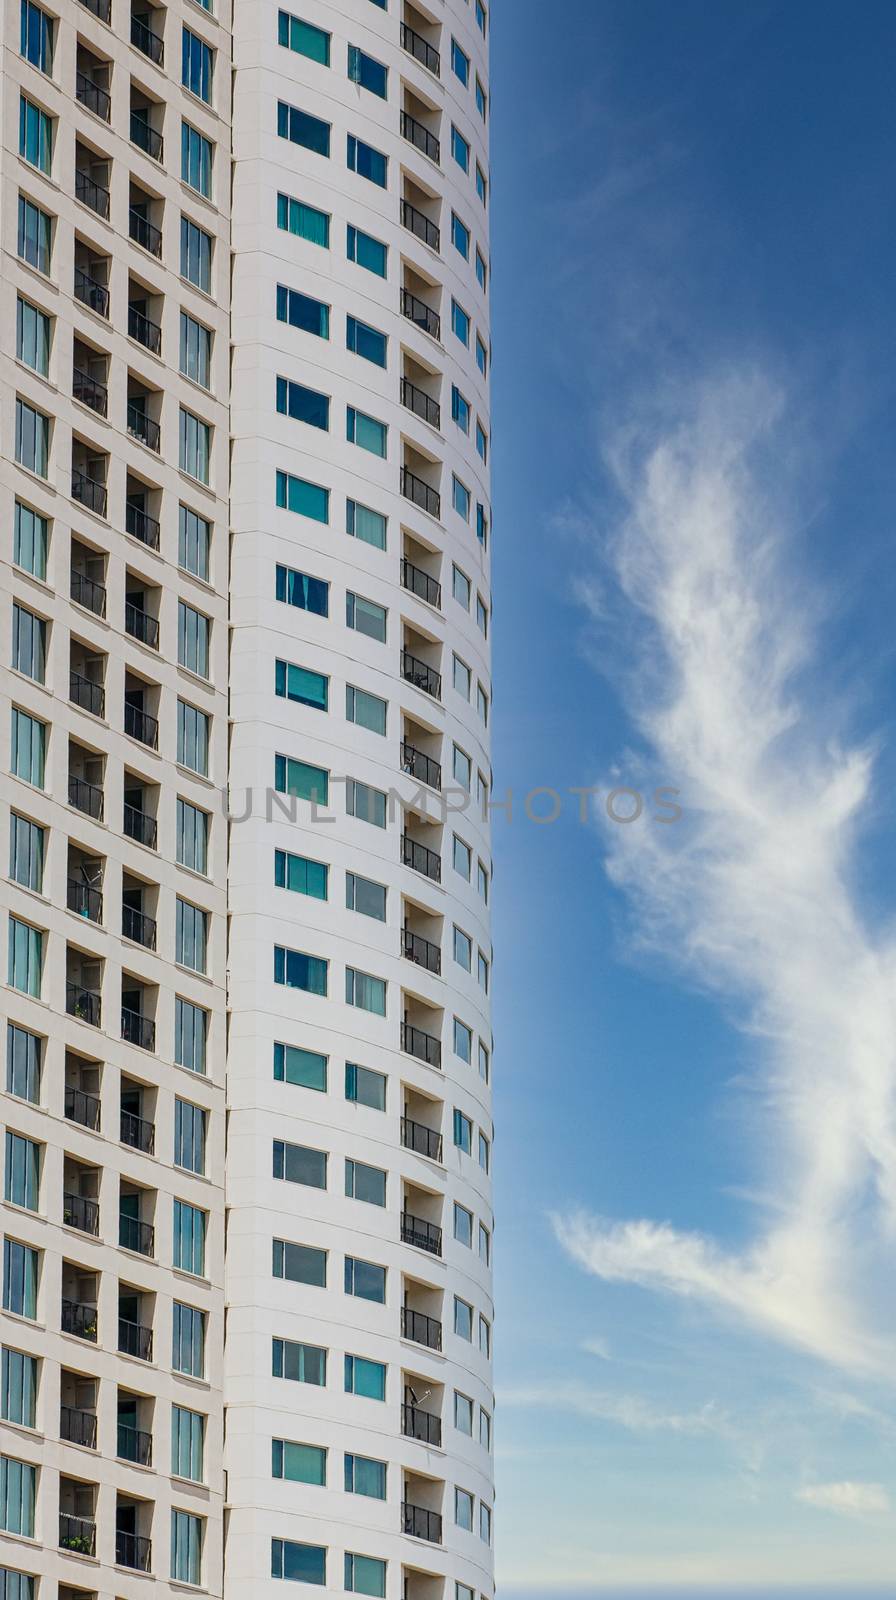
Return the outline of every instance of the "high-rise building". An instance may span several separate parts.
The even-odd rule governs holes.
[[[479,0],[295,0],[295,9],[226,0],[8,0],[4,10],[2,192],[1,620],[5,974],[0,1600],[138,1600],[151,1573],[158,1594],[279,1595],[281,1581],[402,1600],[493,1600],[489,635],[488,15]]]

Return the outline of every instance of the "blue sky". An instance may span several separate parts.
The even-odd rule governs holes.
[[[896,19],[893,6],[689,0],[495,0],[492,34],[495,765],[496,796],[514,791],[514,818],[495,817],[499,1560],[502,1594],[513,1597],[816,1596],[891,1592],[896,1559],[895,1234],[896,942],[893,935],[894,653],[894,243],[892,74]],[[602,799],[619,784],[651,796],[658,784],[681,790],[679,822],[608,823]],[[523,796],[540,785],[565,793],[561,818],[543,827],[526,819]],[[598,789],[583,823],[573,785]]]

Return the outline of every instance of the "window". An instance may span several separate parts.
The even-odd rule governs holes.
[[[386,1380],[386,1366],[375,1361],[347,1354],[344,1365],[344,1387],[346,1392],[380,1401],[385,1401]]]
[[[327,1186],[327,1154],[322,1151],[281,1141],[273,1141],[273,1178],[325,1190]]]
[[[274,983],[325,997],[327,996],[328,965],[327,961],[298,951],[277,946],[274,950]]]
[[[451,316],[452,330],[465,346],[469,348],[471,323],[469,315],[463,309],[456,300],[452,299]]]
[[[383,99],[387,99],[388,70],[386,66],[357,47],[349,44],[348,49],[348,78],[370,92]]]
[[[477,281],[485,294],[487,288],[487,266],[484,258],[477,247],[475,261]],[[482,368],[484,373],[485,367],[483,363]]]
[[[181,503],[179,507],[179,538],[178,561],[181,568],[207,582],[209,578],[210,562],[211,524],[196,512]]]
[[[52,318],[19,295],[17,301],[17,317],[16,350],[17,359],[44,377],[48,377],[52,323]]]
[[[480,1407],[480,1443],[486,1451],[490,1451],[491,1447],[491,1415]]]
[[[477,194],[483,205],[487,205],[487,181],[484,173],[478,161],[476,164],[476,178],[475,176]]]
[[[345,1074],[345,1100],[384,1112],[386,1108],[386,1090],[387,1080],[385,1074],[351,1063],[346,1063]]]
[[[379,1304],[385,1304],[386,1296],[386,1269],[382,1266],[351,1257],[346,1257],[344,1272],[345,1293]]]
[[[20,52],[23,58],[38,69],[48,75],[52,74],[55,34],[55,20],[30,0],[21,0],[20,17]]]
[[[345,1191],[346,1197],[381,1207],[386,1206],[386,1171],[364,1163],[346,1159],[345,1164]]]
[[[3,1253],[3,1309],[13,1314],[34,1320],[37,1314],[37,1295],[39,1268],[39,1251],[13,1239],[5,1238]]]
[[[178,964],[200,973],[206,973],[207,950],[208,914],[200,908],[178,897],[176,903],[176,928],[175,959]]]
[[[346,324],[346,342],[348,350],[384,369],[387,364],[387,336],[383,333],[351,315],[347,315]]]
[[[12,610],[12,654],[11,665],[16,670],[40,683],[44,683],[46,666],[47,623],[23,607],[14,602]]]
[[[53,141],[53,119],[23,94],[20,98],[19,139],[19,156],[47,175],[51,172]]]
[[[184,602],[178,601],[178,664],[204,678],[209,678],[209,657],[210,619]]]
[[[272,1251],[272,1266],[273,1276],[288,1281],[324,1288],[327,1284],[327,1251],[274,1239]]]
[[[173,1203],[173,1263],[175,1268],[198,1277],[205,1277],[205,1246],[207,1227],[207,1213],[181,1200],[175,1199]]]
[[[0,1567],[0,1597],[4,1600],[35,1600],[35,1584],[37,1580],[31,1575],[6,1567]]]
[[[455,1488],[455,1522],[457,1526],[472,1533],[473,1527],[474,1496],[461,1488]]]
[[[327,1091],[327,1056],[303,1048],[274,1043],[273,1075],[275,1080],[323,1092]]]
[[[478,1236],[479,1242],[479,1257],[487,1267],[490,1263],[491,1251],[491,1238],[490,1233],[484,1224],[480,1223]]]
[[[329,248],[330,218],[329,214],[295,198],[279,192],[277,198],[277,222],[278,228],[325,248]]]
[[[274,881],[276,886],[321,900],[328,899],[328,866],[324,863],[277,849],[275,853]]]
[[[451,45],[451,62],[452,70],[466,88],[469,84],[470,64],[469,59],[458,43],[456,39],[452,38]]]
[[[275,591],[277,600],[303,610],[324,616],[328,616],[328,601],[329,585],[327,581],[314,578],[302,572],[278,564],[276,568]]]
[[[465,260],[469,260],[470,244],[470,232],[468,228],[454,212],[452,212],[451,233],[452,243]]]
[[[485,1317],[480,1314],[479,1323],[479,1340],[480,1350],[486,1357],[490,1357],[491,1351],[491,1326]]]
[[[43,933],[12,916],[9,917],[8,982],[11,987],[39,999],[42,979]]]
[[[188,218],[182,215],[181,220],[180,255],[180,268],[181,276],[207,294],[211,294],[211,273],[213,241],[211,236]]]
[[[45,845],[45,829],[11,811],[10,816],[10,851],[9,876],[14,881],[38,894],[42,892]]]
[[[483,121],[487,119],[487,95],[477,75],[475,83],[475,101],[477,110]]]
[[[48,276],[51,270],[53,222],[52,217],[20,194],[18,200],[18,235],[17,248],[20,259]]]
[[[290,325],[324,339],[329,339],[329,328],[330,308],[328,304],[283,285],[277,285],[276,294],[276,309],[277,319]]]
[[[386,735],[387,714],[388,706],[387,701],[366,691],[346,685],[346,720],[382,736]]]
[[[326,1487],[327,1449],[283,1440],[272,1439],[272,1474],[274,1478]]]
[[[481,596],[477,596],[476,615],[477,624],[485,637],[488,637],[488,610],[486,605]]]
[[[465,610],[469,612],[471,597],[471,582],[467,575],[455,563],[452,574],[452,589],[453,597]]]
[[[202,1483],[204,1472],[204,1444],[205,1416],[173,1403],[171,1428],[172,1458],[171,1470],[173,1475]]]
[[[211,436],[211,427],[189,411],[182,407],[180,411],[180,428],[179,465],[181,470],[205,485],[209,484]]]
[[[291,419],[302,421],[323,431],[329,431],[329,396],[293,381],[278,376],[276,383],[276,408],[279,414],[288,415]]]
[[[174,1159],[175,1166],[201,1175],[205,1173],[206,1153],[206,1127],[207,1115],[204,1109],[189,1102],[176,1098],[175,1104]]]
[[[172,1580],[199,1586],[201,1579],[201,1559],[204,1519],[190,1513],[172,1508],[171,1515],[171,1552],[170,1575]]]
[[[386,1500],[387,1463],[373,1459],[349,1454],[344,1455],[344,1482],[345,1492],[357,1494],[380,1500]]]
[[[469,524],[472,501],[471,492],[456,475],[452,473],[452,502],[454,510],[462,517],[465,522]]]
[[[477,25],[484,37],[486,33],[487,21],[487,15],[485,7],[482,3],[482,0],[475,0],[475,12]]]
[[[471,792],[472,778],[472,765],[470,757],[459,746],[453,745],[453,770],[455,779],[467,792]]]
[[[175,1301],[173,1307],[173,1340],[172,1365],[174,1370],[194,1377],[202,1377],[204,1373],[205,1313],[198,1309]]]
[[[346,872],[346,908],[373,918],[382,922],[386,922],[387,887],[351,872]]]
[[[329,490],[308,481],[278,470],[276,476],[276,502],[279,507],[310,518],[324,524],[329,523]]]
[[[28,1428],[36,1428],[36,1405],[38,1374],[38,1364],[35,1357],[4,1346],[2,1352],[2,1391],[0,1395],[0,1411],[4,1420]]]
[[[212,331],[181,310],[180,317],[180,372],[206,390],[210,389],[210,371],[212,340]]]
[[[462,966],[466,971],[470,972],[472,968],[472,941],[467,934],[455,926],[453,945],[455,962]]]
[[[50,433],[50,418],[17,397],[16,406],[15,458],[18,464],[44,479],[48,477],[48,468]]]
[[[454,869],[468,881],[470,881],[472,856],[470,848],[456,833],[453,837],[453,861]]]
[[[198,192],[203,198],[210,199],[212,190],[213,145],[201,133],[184,120],[182,124],[181,149],[181,178],[184,183]]]
[[[487,376],[487,347],[481,338],[477,333],[476,340],[476,360],[477,366],[483,376]]]
[[[346,533],[380,550],[386,550],[387,526],[386,516],[352,500],[346,500]]]
[[[214,54],[211,48],[185,25],[182,30],[182,85],[206,104],[211,104]]]
[[[349,169],[382,188],[387,187],[387,156],[350,133],[347,137],[347,165]]]
[[[472,1249],[473,1239],[473,1215],[465,1208],[455,1201],[454,1208],[454,1237],[456,1241],[468,1248]]]
[[[387,609],[376,603],[347,591],[346,598],[346,626],[382,643],[386,643],[387,617]]]
[[[42,1039],[10,1021],[7,1025],[7,1057],[6,1088],[8,1093],[38,1105],[40,1100],[42,1057]]]
[[[478,1142],[478,1157],[480,1167],[488,1174],[490,1167],[490,1142],[486,1135],[480,1131]]]
[[[364,232],[353,225],[347,224],[347,258],[384,279],[387,275],[387,261],[388,249],[387,245]]]
[[[346,435],[348,441],[384,459],[387,455],[388,425],[348,405],[346,409]]]
[[[478,953],[478,982],[483,989],[487,994],[489,986],[489,962],[481,950]]]
[[[453,1138],[455,1146],[468,1155],[472,1153],[473,1126],[471,1120],[459,1110],[455,1109],[453,1120]]]
[[[478,862],[478,889],[481,896],[487,903],[489,890],[489,877],[487,869],[481,861]]]
[[[275,693],[277,697],[284,698],[326,712],[328,708],[328,693],[329,681],[326,676],[295,664],[277,660],[275,664]]]
[[[329,33],[282,10],[278,14],[278,39],[280,45],[305,56],[325,66],[330,66],[330,43],[331,37]]]
[[[326,1548],[277,1539],[271,1539],[271,1574],[274,1579],[281,1579],[322,1586],[326,1584]]]
[[[486,1083],[489,1081],[490,1071],[490,1055],[487,1046],[480,1040],[478,1053],[479,1075]]]
[[[330,154],[331,124],[284,102],[279,101],[277,111],[277,135],[327,158]]]
[[[456,126],[452,125],[451,134],[451,149],[453,158],[465,173],[469,173],[470,161],[470,146],[468,142],[462,135]]]
[[[454,1053],[469,1065],[472,1059],[472,1031],[462,1022],[455,1017],[454,1022]]]
[[[471,670],[463,660],[455,654],[453,658],[453,686],[455,690],[466,702],[470,699],[472,675]]]
[[[386,1016],[386,981],[347,966],[345,980],[345,998],[347,1004],[382,1017]]]
[[[476,524],[477,538],[484,548],[487,547],[488,537],[488,521],[486,512],[484,507],[481,503],[477,503],[476,514]]]
[[[384,1600],[386,1592],[386,1562],[381,1559],[358,1555],[346,1552],[344,1558],[344,1589],[348,1592],[378,1597],[378,1600]],[[375,0],[376,4],[383,0]]]
[[[207,875],[208,857],[208,837],[209,815],[178,796],[176,814],[177,827],[176,844],[176,859],[178,864],[203,875]]]
[[[455,1390],[454,1399],[454,1425],[457,1430],[471,1437],[473,1433],[473,1420],[474,1408],[473,1401]]]
[[[480,1502],[479,1510],[480,1514],[480,1525],[479,1530],[481,1539],[489,1545],[491,1542],[491,1529],[492,1517],[491,1508],[482,1502]]]
[[[175,998],[175,1063],[204,1076],[206,1071],[206,1047],[208,1012],[180,997]]]
[[[469,401],[465,398],[457,386],[452,385],[452,419],[464,433],[468,435],[470,429],[471,409]]]
[[[377,827],[387,828],[387,796],[384,792],[352,779],[346,781],[346,808],[347,814]]]
[[[291,1381],[305,1382],[317,1386],[326,1386],[326,1349],[282,1339],[274,1338],[272,1342],[272,1376]]]
[[[323,805],[328,804],[328,774],[325,770],[300,761],[287,758],[278,755],[275,759],[275,786],[277,791]]]
[[[485,431],[481,424],[477,418],[476,431],[476,450],[485,464],[487,462],[488,446],[488,439]]]
[[[0,1527],[7,1532],[33,1538],[35,1531],[35,1503],[37,1471],[34,1466],[14,1458],[3,1455],[0,1459]]]

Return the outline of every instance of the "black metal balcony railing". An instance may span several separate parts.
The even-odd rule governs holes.
[[[436,882],[441,882],[441,858],[435,851],[404,834],[402,838],[402,863]]]
[[[105,710],[105,693],[103,685],[93,682],[74,670],[70,670],[70,701],[96,717],[103,717]]]
[[[442,765],[405,740],[401,744],[401,759],[402,771],[440,792],[442,785]]]
[[[66,1118],[94,1131],[99,1131],[101,1103],[99,1097],[71,1085],[66,1085],[64,1092],[64,1110]]]
[[[159,723],[157,717],[126,701],[124,708],[124,732],[153,750],[158,749]]]
[[[401,1241],[436,1256],[442,1256],[442,1229],[437,1225],[403,1211],[401,1218]]]
[[[151,1540],[147,1537],[116,1529],[115,1558],[117,1565],[144,1572],[149,1572],[151,1568]]]
[[[107,490],[105,484],[74,466],[72,466],[72,498],[100,517],[106,517],[107,501]]]
[[[99,1027],[101,1020],[101,997],[99,993],[88,990],[73,982],[69,981],[66,986],[66,1012],[94,1027]]]
[[[111,96],[108,91],[95,83],[81,71],[76,71],[76,99],[100,119],[106,122],[110,121],[111,109]]]
[[[401,22],[401,47],[411,55],[437,77],[440,75],[440,52],[409,25]]]
[[[82,169],[76,167],[75,178],[75,191],[76,199],[107,221],[110,214],[110,190],[98,182]]]
[[[157,924],[156,919],[137,908],[125,903],[122,907],[122,937],[151,950],[155,950],[157,946]]]
[[[439,492],[404,465],[401,470],[401,491],[404,496],[436,519],[440,518],[441,497]]]
[[[406,558],[401,559],[401,580],[402,586],[438,610],[441,606],[441,585],[438,580]]]
[[[148,1467],[152,1465],[152,1434],[136,1428],[119,1420],[117,1424],[117,1458]]]
[[[161,348],[161,326],[143,313],[134,304],[129,304],[128,311],[128,335],[156,355],[160,354]]]
[[[80,0],[86,9],[108,25],[111,21],[111,0]]]
[[[429,247],[435,251],[440,251],[440,228],[408,200],[401,199],[401,223],[407,230],[411,232]]]
[[[122,1143],[148,1154],[154,1154],[155,1127],[152,1121],[123,1109],[120,1113],[120,1138]]]
[[[408,378],[403,377],[401,381],[401,404],[430,425],[437,430],[440,426],[440,404]]]
[[[154,1252],[154,1229],[152,1225],[122,1212],[119,1219],[119,1246],[147,1257],[152,1257]]]
[[[157,162],[162,162],[163,158],[164,146],[163,136],[154,129],[145,118],[132,109],[130,117],[130,140]]]
[[[118,1351],[147,1362],[152,1361],[153,1341],[152,1328],[118,1317]]]
[[[102,618],[106,616],[106,589],[104,585],[76,569],[72,569],[70,576],[70,599]]]
[[[441,1418],[409,1403],[403,1403],[402,1408],[402,1432],[404,1436],[435,1447],[441,1447],[442,1431]]]
[[[158,65],[162,67],[164,60],[164,40],[143,21],[138,17],[132,14],[131,21],[131,43]]]
[[[438,1513],[403,1501],[402,1507],[403,1531],[407,1535],[434,1543],[442,1543],[442,1516]]]
[[[93,1520],[77,1517],[60,1511],[59,1518],[59,1545],[61,1549],[93,1557],[96,1549],[96,1525]]]
[[[98,786],[75,774],[70,774],[68,780],[68,800],[70,805],[97,820],[102,820],[104,812],[104,799],[103,790]]]
[[[131,206],[129,212],[129,238],[158,259],[162,257],[162,231],[149,221],[138,208]]]
[[[401,654],[401,677],[435,699],[441,699],[441,674],[403,647]]]
[[[99,923],[102,919],[103,898],[102,891],[80,880],[69,878],[67,882],[67,906],[70,911],[86,919]]]
[[[443,1145],[441,1133],[404,1116],[401,1120],[401,1137],[403,1146],[412,1151],[436,1162],[441,1162]]]
[[[96,1449],[97,1439],[97,1418],[95,1412],[81,1410],[62,1404],[60,1410],[60,1435],[62,1439],[92,1449]]]
[[[159,622],[141,607],[127,600],[125,606],[125,629],[128,634],[153,649],[158,649],[159,641]]]
[[[160,546],[160,521],[148,514],[145,510],[129,501],[125,509],[125,529],[127,533],[151,549],[158,550]]]
[[[121,1012],[121,1036],[125,1041],[150,1052],[155,1050],[155,1021],[123,1006]]]
[[[400,128],[402,137],[413,145],[437,165],[440,160],[440,140],[418,120],[402,109],[400,120]]]
[[[83,1303],[63,1298],[61,1302],[61,1328],[62,1332],[93,1342],[97,1341],[98,1316],[96,1304]]]
[[[123,831],[126,836],[137,841],[152,849],[157,849],[157,820],[145,812],[125,802],[123,820]]]
[[[132,402],[127,403],[127,428],[128,434],[156,453],[160,452],[161,434],[160,424],[150,417],[141,406]]]
[[[442,1348],[442,1323],[433,1317],[404,1306],[401,1311],[401,1328],[403,1338],[439,1352]]]
[[[402,931],[402,953],[405,958],[424,968],[435,975],[441,975],[441,950],[439,945],[425,937],[416,933],[405,927]]]
[[[97,314],[107,319],[109,312],[109,291],[107,287],[94,278],[82,268],[76,266],[74,270],[74,294],[77,299]]]
[[[108,389],[106,385],[75,366],[72,376],[72,397],[103,417],[107,416],[108,408]]]
[[[93,1236],[99,1236],[99,1203],[95,1200],[71,1193],[65,1192],[63,1196],[63,1223]]]
[[[401,289],[401,311],[404,316],[436,340],[440,340],[440,315],[421,299],[406,288]]]

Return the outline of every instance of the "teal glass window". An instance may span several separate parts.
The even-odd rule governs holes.
[[[346,1493],[352,1493],[380,1500],[386,1500],[387,1470],[386,1462],[346,1453],[344,1457],[344,1485]]]
[[[471,407],[469,402],[460,391],[456,385],[452,385],[451,407],[452,419],[461,429],[465,434],[469,434],[471,417]]]
[[[295,950],[274,946],[274,983],[326,997],[328,985],[328,961]]]
[[[211,104],[213,75],[214,53],[208,44],[191,31],[188,27],[184,26],[182,30],[182,85],[206,104]]]
[[[278,792],[301,798],[325,806],[328,802],[328,786],[329,776],[326,770],[307,763],[278,755],[275,759],[275,787]]]
[[[288,1281],[325,1288],[327,1284],[327,1251],[286,1241],[274,1239],[272,1243],[272,1276]]]
[[[326,1386],[327,1351],[322,1348],[274,1337],[272,1341],[272,1376],[291,1381],[305,1382],[317,1386]]]
[[[43,932],[10,915],[8,939],[8,986],[36,998],[40,997],[42,976]]]
[[[349,314],[346,320],[346,344],[349,351],[383,368],[387,366],[387,335]]]
[[[387,184],[388,163],[387,156],[350,133],[347,137],[347,162],[348,168],[364,178],[382,188],[386,188]]]
[[[386,1270],[383,1266],[346,1256],[344,1267],[344,1285],[346,1293],[379,1304],[385,1304],[386,1296]]]
[[[173,1475],[197,1482],[202,1482],[204,1473],[204,1452],[205,1416],[173,1403],[171,1428],[172,1460],[171,1470]]]
[[[470,144],[462,135],[456,126],[452,125],[451,134],[451,145],[452,155],[455,161],[465,173],[469,174],[470,160]]]
[[[40,1096],[42,1061],[42,1038],[9,1021],[7,1029],[6,1088],[8,1093],[34,1104],[39,1104]]]
[[[386,1562],[381,1559],[346,1552],[344,1558],[344,1587],[347,1592],[377,1597],[377,1600],[384,1600],[386,1592]]]
[[[344,1384],[345,1392],[380,1401],[385,1401],[386,1381],[386,1366],[379,1362],[347,1354],[344,1363]]]
[[[387,277],[388,246],[349,223],[347,229],[347,259],[383,278]]]
[[[348,441],[384,459],[387,455],[388,433],[388,425],[348,405],[346,415],[346,434]]]
[[[386,642],[387,620],[387,610],[380,605],[348,591],[346,597],[346,626],[380,642]]]
[[[17,299],[16,358],[44,377],[48,376],[52,328],[52,318],[19,295]]]
[[[322,1151],[281,1141],[274,1141],[272,1171],[275,1179],[325,1190],[327,1186],[327,1154]]]
[[[488,354],[486,345],[477,333],[476,342],[476,364],[483,376],[487,375]]]
[[[277,660],[275,664],[275,694],[279,697],[288,699],[325,712],[328,710],[328,695],[329,681],[326,676],[295,664]]]
[[[36,1142],[7,1130],[5,1142],[5,1177],[4,1196],[7,1202],[32,1211],[38,1210],[41,1156],[41,1148]]]
[[[346,499],[346,533],[380,550],[385,550],[387,542],[387,516],[350,499]]]
[[[469,347],[470,338],[471,320],[469,316],[456,300],[452,299],[451,316],[452,330],[465,346]]]
[[[293,420],[298,420],[324,431],[329,431],[329,410],[330,402],[328,396],[291,380],[278,376],[276,382],[276,408],[278,413],[289,416]]]
[[[172,1365],[174,1370],[194,1377],[202,1377],[204,1373],[205,1331],[205,1313],[199,1309],[174,1301],[172,1332],[173,1336],[172,1351]]]
[[[4,1455],[0,1459],[0,1528],[9,1533],[33,1538],[35,1531],[35,1503],[37,1479],[37,1469],[29,1463]]]
[[[328,1084],[328,1061],[327,1056],[304,1048],[275,1043],[273,1049],[273,1075],[275,1080],[296,1086],[305,1087],[321,1092],[326,1092]]]
[[[386,922],[387,890],[385,886],[353,872],[346,871],[346,908],[380,921]]]
[[[207,1114],[204,1108],[176,1097],[175,1104],[174,1145],[174,1165],[182,1169],[201,1175],[205,1173],[207,1129]]]
[[[0,1383],[0,1413],[5,1421],[27,1428],[35,1428],[38,1374],[38,1364],[36,1358],[23,1352],[4,1346],[2,1352],[2,1379]]]
[[[345,1166],[345,1193],[346,1197],[384,1208],[386,1204],[386,1171],[362,1162],[346,1159]]]
[[[48,114],[22,94],[20,98],[19,137],[19,156],[47,175],[51,172],[53,148],[53,120]]]
[[[278,849],[275,853],[275,886],[325,901],[328,897],[328,866],[324,863]]]
[[[481,424],[477,419],[476,432],[476,449],[484,463],[487,462],[488,446],[488,440],[487,435]]]
[[[387,731],[387,702],[380,697],[350,685],[346,685],[346,719],[351,722],[384,737]]]
[[[53,217],[20,194],[18,200],[18,225],[17,248],[20,259],[44,274],[49,274],[51,269],[52,251]]]
[[[173,1264],[178,1269],[199,1277],[205,1277],[205,1249],[207,1226],[207,1214],[198,1208],[176,1198],[173,1203]]]
[[[275,590],[277,600],[303,610],[326,617],[328,612],[329,583],[278,563],[276,567]]]
[[[55,20],[31,0],[21,0],[20,15],[20,52],[23,58],[40,71],[48,75],[52,74],[55,38]]]
[[[346,806],[347,814],[377,827],[386,828],[387,822],[387,795],[374,787],[355,780],[346,780]]]
[[[478,247],[476,253],[476,276],[482,290],[486,293],[487,285],[487,268],[485,260]]]
[[[319,1586],[326,1586],[326,1548],[274,1538],[271,1545],[271,1574],[274,1579],[281,1579]]]
[[[15,459],[25,469],[44,479],[48,476],[50,438],[50,418],[17,396],[16,406]]]
[[[38,1250],[13,1239],[5,1238],[3,1249],[3,1308],[12,1313],[34,1321],[37,1314],[37,1297],[40,1259]]]
[[[463,223],[456,213],[452,212],[451,233],[452,243],[465,260],[469,260],[471,237],[469,228]]]
[[[200,132],[184,120],[181,131],[181,180],[207,199],[211,199],[212,189],[213,145]]]
[[[180,567],[205,581],[209,579],[210,565],[211,525],[207,519],[185,505],[179,504],[178,552],[178,563]]]
[[[387,99],[388,67],[356,46],[348,44],[348,76],[350,80],[382,99]]]
[[[283,471],[278,470],[276,476],[276,504],[281,508],[310,518],[324,524],[329,523],[329,489]]]
[[[277,227],[326,249],[330,247],[330,215],[295,198],[278,192],[277,201]]]
[[[279,1479],[326,1487],[327,1450],[323,1448],[274,1438],[272,1442],[272,1476]]]
[[[469,522],[472,500],[470,491],[454,473],[452,479],[452,501],[454,509],[462,517],[465,522]]]
[[[279,101],[277,111],[277,127],[278,135],[315,153],[328,157],[330,153],[331,124],[285,102]]]
[[[457,40],[452,37],[451,46],[451,65],[454,73],[465,87],[469,85],[470,65],[469,58],[460,46]]]
[[[204,1522],[203,1518],[178,1509],[171,1509],[171,1535],[170,1574],[173,1581],[199,1586],[201,1579],[201,1562]]]
[[[206,1074],[206,1050],[208,1023],[208,1012],[178,996],[175,1001],[175,1063],[201,1075]]]
[[[455,1017],[454,1022],[454,1052],[461,1059],[468,1064],[472,1062],[472,1033],[469,1027]]]
[[[385,1113],[386,1107],[387,1079],[385,1074],[353,1063],[346,1063],[345,1072],[345,1099]]]
[[[278,285],[276,292],[276,319],[325,339],[329,339],[329,305],[283,285]]]
[[[346,1004],[365,1010],[382,1017],[386,1016],[386,981],[347,966],[345,977],[345,992]]]
[[[330,52],[331,36],[328,32],[281,9],[278,14],[278,41],[280,45],[304,56],[325,66],[330,66]]]
[[[182,214],[181,219],[180,259],[180,272],[185,279],[206,293],[211,293],[212,237],[204,230]]]
[[[9,876],[11,880],[38,894],[42,893],[43,883],[46,830],[26,817],[11,811],[9,830]]]

